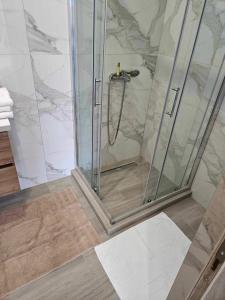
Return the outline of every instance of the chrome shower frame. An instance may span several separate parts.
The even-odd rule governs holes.
[[[204,134],[203,139],[190,174],[187,186],[184,187],[179,190],[157,199],[155,201],[146,203],[139,207],[129,211],[117,217],[112,217],[105,208],[104,205],[88,181],[83,174],[79,166],[79,155],[78,146],[79,142],[78,121],[78,112],[77,107],[79,106],[76,86],[77,78],[76,72],[77,68],[76,49],[76,37],[75,14],[74,9],[76,0],[69,0],[69,17],[70,36],[72,55],[72,73],[73,83],[74,111],[75,136],[76,158],[76,168],[71,172],[77,181],[100,220],[108,233],[112,234],[136,222],[153,214],[174,203],[190,196],[191,194],[191,186],[203,153],[208,139],[223,99],[225,95],[225,80],[223,80],[223,85],[218,96],[208,125]],[[173,65],[172,73],[168,87],[170,87],[177,57],[179,49],[179,45],[183,32],[183,28],[187,15],[187,6],[186,8],[183,23],[181,29]],[[97,164],[99,167],[97,171],[99,173],[92,175],[97,176],[99,186],[100,184],[101,154],[101,144],[100,140],[97,146],[97,154],[98,160]],[[96,104],[98,104],[100,111],[100,119],[101,119],[101,103],[97,103],[96,102],[96,91],[94,88],[92,106],[92,110]],[[106,36],[106,22],[107,0],[105,0],[104,33]],[[160,126],[162,126],[162,122],[164,115],[168,98],[168,94],[165,100],[164,109],[161,117]],[[97,80],[102,80],[95,77],[93,73],[93,83],[96,88]],[[103,41],[103,47],[102,51],[104,60],[105,46],[105,38]],[[100,120],[98,128],[98,135],[101,136],[101,131]],[[188,0],[186,5],[190,5],[190,0]],[[94,120],[92,120],[92,127],[94,124]],[[102,92],[102,81],[101,84],[101,94]],[[198,25],[198,30],[196,34],[198,35],[199,27]],[[93,46],[93,52],[94,50],[94,44]],[[204,0],[205,5],[206,0]],[[150,176],[151,169],[149,173]]]

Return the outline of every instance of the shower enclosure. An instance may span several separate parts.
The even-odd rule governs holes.
[[[114,224],[157,205],[161,207],[171,201],[190,195],[191,186],[204,145],[208,125],[213,116],[218,94],[224,77],[224,50],[223,46],[225,21],[225,6],[218,0],[177,0],[173,1],[163,0],[135,0],[70,0],[71,32],[73,63],[77,141],[77,168],[75,175],[92,195],[100,217],[104,214],[110,223]]]

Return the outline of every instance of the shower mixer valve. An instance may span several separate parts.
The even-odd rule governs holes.
[[[110,74],[109,78],[110,82],[112,80],[121,80],[130,81],[132,77],[137,77],[140,73],[140,71],[136,69],[132,70],[121,70],[120,63],[117,63],[116,70],[116,72],[111,74]]]

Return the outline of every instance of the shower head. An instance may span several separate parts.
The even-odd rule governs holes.
[[[136,69],[137,70],[132,70],[128,72],[127,73],[132,77],[137,77],[140,73],[140,71]]]

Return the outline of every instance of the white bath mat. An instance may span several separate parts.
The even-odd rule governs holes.
[[[96,254],[117,293],[121,300],[166,300],[168,294],[186,254],[191,243],[190,241],[165,213],[161,213],[146,221],[133,227],[105,242],[95,247]]]

